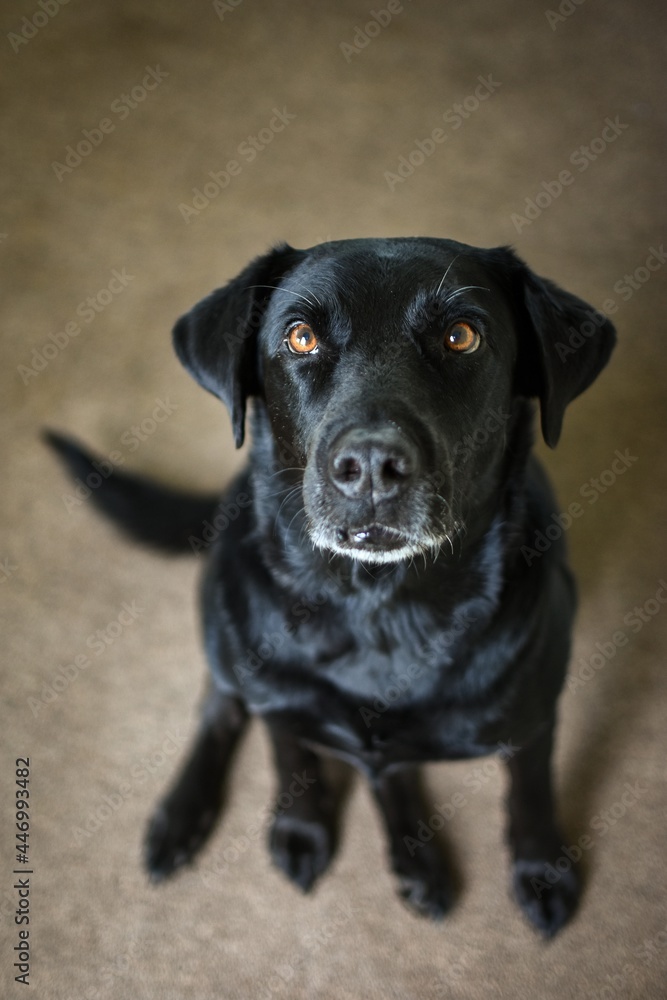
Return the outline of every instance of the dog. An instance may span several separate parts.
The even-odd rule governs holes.
[[[333,754],[367,777],[385,825],[391,862],[402,898],[418,913],[438,920],[452,905],[454,881],[436,839],[419,837],[430,814],[418,775],[421,762],[499,754],[509,768],[508,831],[514,893],[527,919],[547,938],[555,934],[574,913],[581,890],[572,866],[552,885],[544,879],[564,843],[555,812],[550,771],[557,702],[566,672],[576,597],[562,536],[538,552],[533,544],[558,510],[546,476],[531,452],[536,406],[547,446],[557,445],[567,405],[593,382],[610,357],[616,334],[610,321],[583,301],[533,273],[510,248],[479,249],[446,239],[416,238],[335,240],[303,251],[280,244],[180,318],[172,334],[177,355],[190,374],[228,407],[237,448],[244,442],[247,400],[252,399],[250,464],[222,497],[191,497],[117,470],[93,494],[95,503],[132,536],[173,551],[208,548],[202,595],[204,638],[211,676],[197,737],[180,776],[149,822],[144,859],[153,879],[165,878],[193,859],[216,825],[233,750],[252,714],[268,726],[278,774],[278,802],[291,801],[289,808],[276,808],[269,838],[273,860],[302,890],[309,890],[330,863],[336,844],[337,793],[322,759]],[[92,455],[66,435],[47,435],[73,474],[85,477],[94,468]]]

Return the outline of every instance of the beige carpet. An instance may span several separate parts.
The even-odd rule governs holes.
[[[565,0],[551,9],[520,2],[271,3],[248,0],[198,4],[39,0],[3,8],[3,152],[0,253],[5,284],[1,576],[4,663],[2,715],[2,995],[53,1000],[268,998],[662,998],[667,965],[665,727],[665,530],[665,287],[664,4]],[[533,267],[615,315],[621,343],[604,377],[570,410],[560,448],[546,457],[564,507],[581,500],[584,511],[568,532],[582,599],[572,672],[577,681],[563,698],[558,768],[569,847],[588,834],[585,896],[578,918],[548,946],[527,927],[510,898],[503,836],[505,776],[493,762],[446,827],[464,883],[458,904],[443,926],[427,925],[406,912],[394,894],[368,789],[354,784],[339,856],[312,896],[305,899],[270,866],[263,839],[273,782],[264,732],[256,725],[241,749],[226,816],[198,866],[160,889],[150,888],[139,864],[142,830],[193,729],[205,672],[195,617],[196,561],[162,558],[125,542],[83,502],[64,500],[73,489],[37,438],[43,424],[75,432],[102,451],[175,484],[206,488],[222,484],[243,459],[232,450],[229,422],[220,405],[195,386],[173,357],[168,334],[175,317],[279,238],[305,247],[328,238],[411,234],[446,236],[485,246],[512,242]],[[30,994],[15,981],[16,909],[14,829],[15,759],[30,757]],[[430,766],[428,782],[434,804],[467,787],[472,763]],[[609,471],[617,450],[637,458],[620,476]]]

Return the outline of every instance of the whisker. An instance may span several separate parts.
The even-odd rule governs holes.
[[[318,305],[322,308],[322,303],[313,295],[315,302],[298,292],[282,287],[278,286],[262,285],[247,286],[246,290],[259,288],[270,289],[277,291],[283,291],[298,297],[312,306],[316,303]]]
[[[266,500],[271,499],[282,496],[284,494],[296,488],[287,487],[283,489],[272,493],[264,494],[265,493],[259,494],[258,492],[258,496],[261,496],[261,499]]]
[[[281,503],[276,516],[276,522],[279,518],[283,507],[301,490],[300,486],[297,486],[285,497]]]
[[[290,521],[286,530],[288,534],[292,524],[295,519],[301,514],[305,512],[305,505],[300,507]]]
[[[299,538],[299,546],[305,541],[310,543],[312,549],[312,542],[308,534],[307,525],[304,521]]]
[[[280,496],[285,493],[292,491],[297,490],[301,488],[300,484],[296,485],[289,484],[279,490],[269,493],[265,493],[258,491],[258,495],[260,495],[264,499],[268,499]]]
[[[307,289],[308,293],[322,309],[324,308],[321,301],[311,289]]]
[[[468,290],[478,289],[488,291],[491,289],[480,286],[471,286],[465,286],[452,292],[446,299],[444,305],[448,304],[451,299],[464,292]]]
[[[460,252],[451,260],[439,284],[435,294],[438,295],[444,283],[451,268],[460,255]]]
[[[308,533],[308,520],[307,515],[303,520],[302,526],[299,534],[298,541],[299,546],[303,540],[308,540],[312,542]]]
[[[267,478],[272,478],[284,472],[298,471],[299,472],[305,472],[305,467],[290,467],[288,468],[280,468],[275,472],[270,474]]]

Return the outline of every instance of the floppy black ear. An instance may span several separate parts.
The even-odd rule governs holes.
[[[607,318],[582,300],[560,288],[550,280],[540,278],[521,263],[521,280],[523,301],[520,355],[518,365],[518,390],[521,394],[540,398],[542,431],[546,443],[553,448],[559,441],[566,406],[591,384],[608,361],[616,340],[615,328]]]
[[[175,351],[183,365],[200,384],[223,401],[230,413],[237,448],[243,445],[246,397],[260,392],[257,358],[256,335],[266,306],[272,294],[271,286],[275,286],[287,272],[301,257],[301,253],[283,244],[267,254],[257,258],[224,287],[215,291],[177,321],[172,334]]]

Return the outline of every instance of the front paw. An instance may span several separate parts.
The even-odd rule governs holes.
[[[513,887],[516,898],[525,915],[537,929],[547,938],[553,937],[571,918],[577,907],[581,890],[580,880],[572,865],[561,871],[551,863],[544,860],[519,859],[514,862],[512,876]]]
[[[217,817],[217,810],[213,808],[197,811],[171,807],[169,801],[161,804],[156,810],[148,826],[144,846],[144,863],[152,882],[156,883],[174,874],[178,869],[191,862],[209,836]]]
[[[283,815],[276,817],[271,828],[269,840],[269,848],[273,862],[300,888],[305,892],[309,891],[318,877],[326,870],[333,856],[333,840],[332,833],[323,822],[308,820]]]
[[[454,892],[449,871],[440,851],[430,845],[424,845],[414,856],[405,855],[393,861],[393,869],[398,879],[398,894],[417,915],[433,920],[442,920],[454,902]]]

